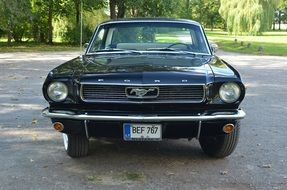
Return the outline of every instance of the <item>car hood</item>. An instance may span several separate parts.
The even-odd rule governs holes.
[[[135,83],[140,84],[167,83],[171,84],[178,83],[191,83],[206,84],[214,81],[215,71],[225,75],[235,74],[227,67],[224,67],[218,63],[224,64],[219,59],[213,56],[187,56],[165,55],[136,55],[138,56],[130,55],[108,55],[104,56],[85,56],[76,58],[61,65],[52,71],[53,75],[61,76],[68,75],[72,76],[81,82],[91,82],[114,83]],[[229,69],[229,73],[225,71]]]

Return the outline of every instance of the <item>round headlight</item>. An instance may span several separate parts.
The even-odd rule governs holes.
[[[240,88],[237,84],[232,82],[230,82],[222,84],[219,90],[219,95],[221,99],[222,100],[227,103],[232,103],[237,101],[240,96],[241,92]]]
[[[60,102],[65,100],[68,94],[68,90],[67,86],[64,83],[60,82],[53,82],[55,83],[51,83],[48,87],[47,92],[50,99],[56,102]]]

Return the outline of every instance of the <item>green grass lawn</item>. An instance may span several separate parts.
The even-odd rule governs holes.
[[[34,52],[53,51],[80,51],[80,50],[79,46],[72,46],[67,44],[61,43],[55,43],[52,45],[42,44],[31,42],[27,42],[17,43],[13,42],[10,46],[7,46],[7,43],[2,40],[0,40],[0,52]]]
[[[235,36],[229,35],[225,32],[218,30],[213,31],[207,30],[206,29],[207,36],[209,40],[214,42],[218,44],[219,48],[226,51],[253,54],[274,55],[287,56],[287,33],[286,31],[266,32],[261,36]],[[260,46],[261,48],[262,46],[263,51],[258,51]],[[235,39],[237,39],[237,42],[235,42]],[[249,48],[248,44],[250,44]]]

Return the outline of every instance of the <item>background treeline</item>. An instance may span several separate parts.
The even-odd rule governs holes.
[[[42,43],[53,44],[54,41],[59,41],[77,44],[79,43],[80,30],[81,6],[83,9],[83,42],[87,42],[91,35],[96,25],[104,20],[128,17],[167,17],[192,19],[198,21],[208,28],[219,28],[227,30],[230,34],[241,34],[245,32],[254,35],[260,35],[263,31],[270,30],[275,23],[281,24],[287,21],[287,0],[190,0],[0,0],[0,38],[6,38],[8,44],[12,42],[32,41]]]

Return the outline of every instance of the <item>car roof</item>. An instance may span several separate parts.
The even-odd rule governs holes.
[[[108,24],[125,23],[130,23],[151,22],[164,22],[177,23],[188,24],[192,24],[200,26],[201,25],[197,22],[192,20],[184,19],[165,18],[164,18],[126,18],[122,19],[119,19],[106,21],[100,24]]]

